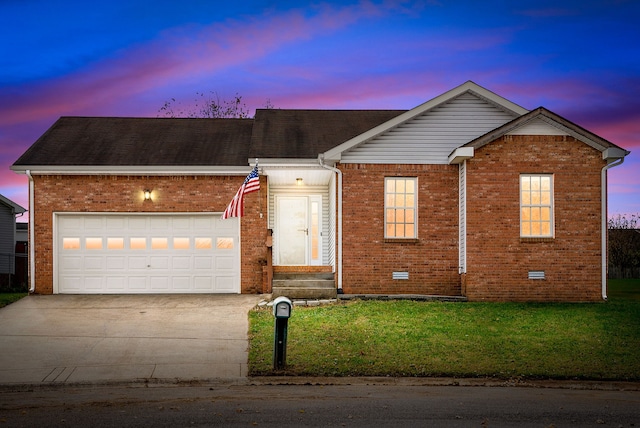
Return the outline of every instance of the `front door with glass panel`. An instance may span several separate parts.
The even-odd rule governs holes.
[[[276,225],[275,229],[276,263],[283,266],[300,265],[318,265],[322,264],[321,237],[321,196],[276,196]]]

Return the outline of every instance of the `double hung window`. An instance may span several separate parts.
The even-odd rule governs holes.
[[[524,174],[520,176],[520,223],[521,237],[539,237],[544,238],[553,237],[554,230],[553,229],[553,176],[550,174]]]
[[[414,239],[418,236],[416,228],[417,220],[417,178],[395,177],[387,177],[385,180],[385,238]]]

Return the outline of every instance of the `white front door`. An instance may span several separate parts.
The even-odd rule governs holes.
[[[276,196],[276,263],[283,266],[300,265],[322,265],[321,212],[321,196]]]

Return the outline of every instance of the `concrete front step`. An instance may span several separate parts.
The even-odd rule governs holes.
[[[329,280],[334,281],[334,274],[330,272],[310,273],[288,272],[277,272],[273,274],[273,280]]]
[[[335,299],[337,296],[337,292],[335,288],[327,289],[329,288],[317,288],[309,287],[305,288],[293,287],[279,287],[273,286],[272,291],[272,297],[275,298],[282,296],[288,297],[290,299]]]
[[[274,275],[272,286],[272,298],[285,296],[291,299],[331,299],[336,298],[337,292],[332,273],[279,273]]]

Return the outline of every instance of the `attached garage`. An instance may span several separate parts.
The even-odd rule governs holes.
[[[54,293],[67,294],[127,294],[150,293],[240,293],[240,259],[239,222],[237,218],[221,220],[220,215],[187,213],[156,214],[54,213]]]

